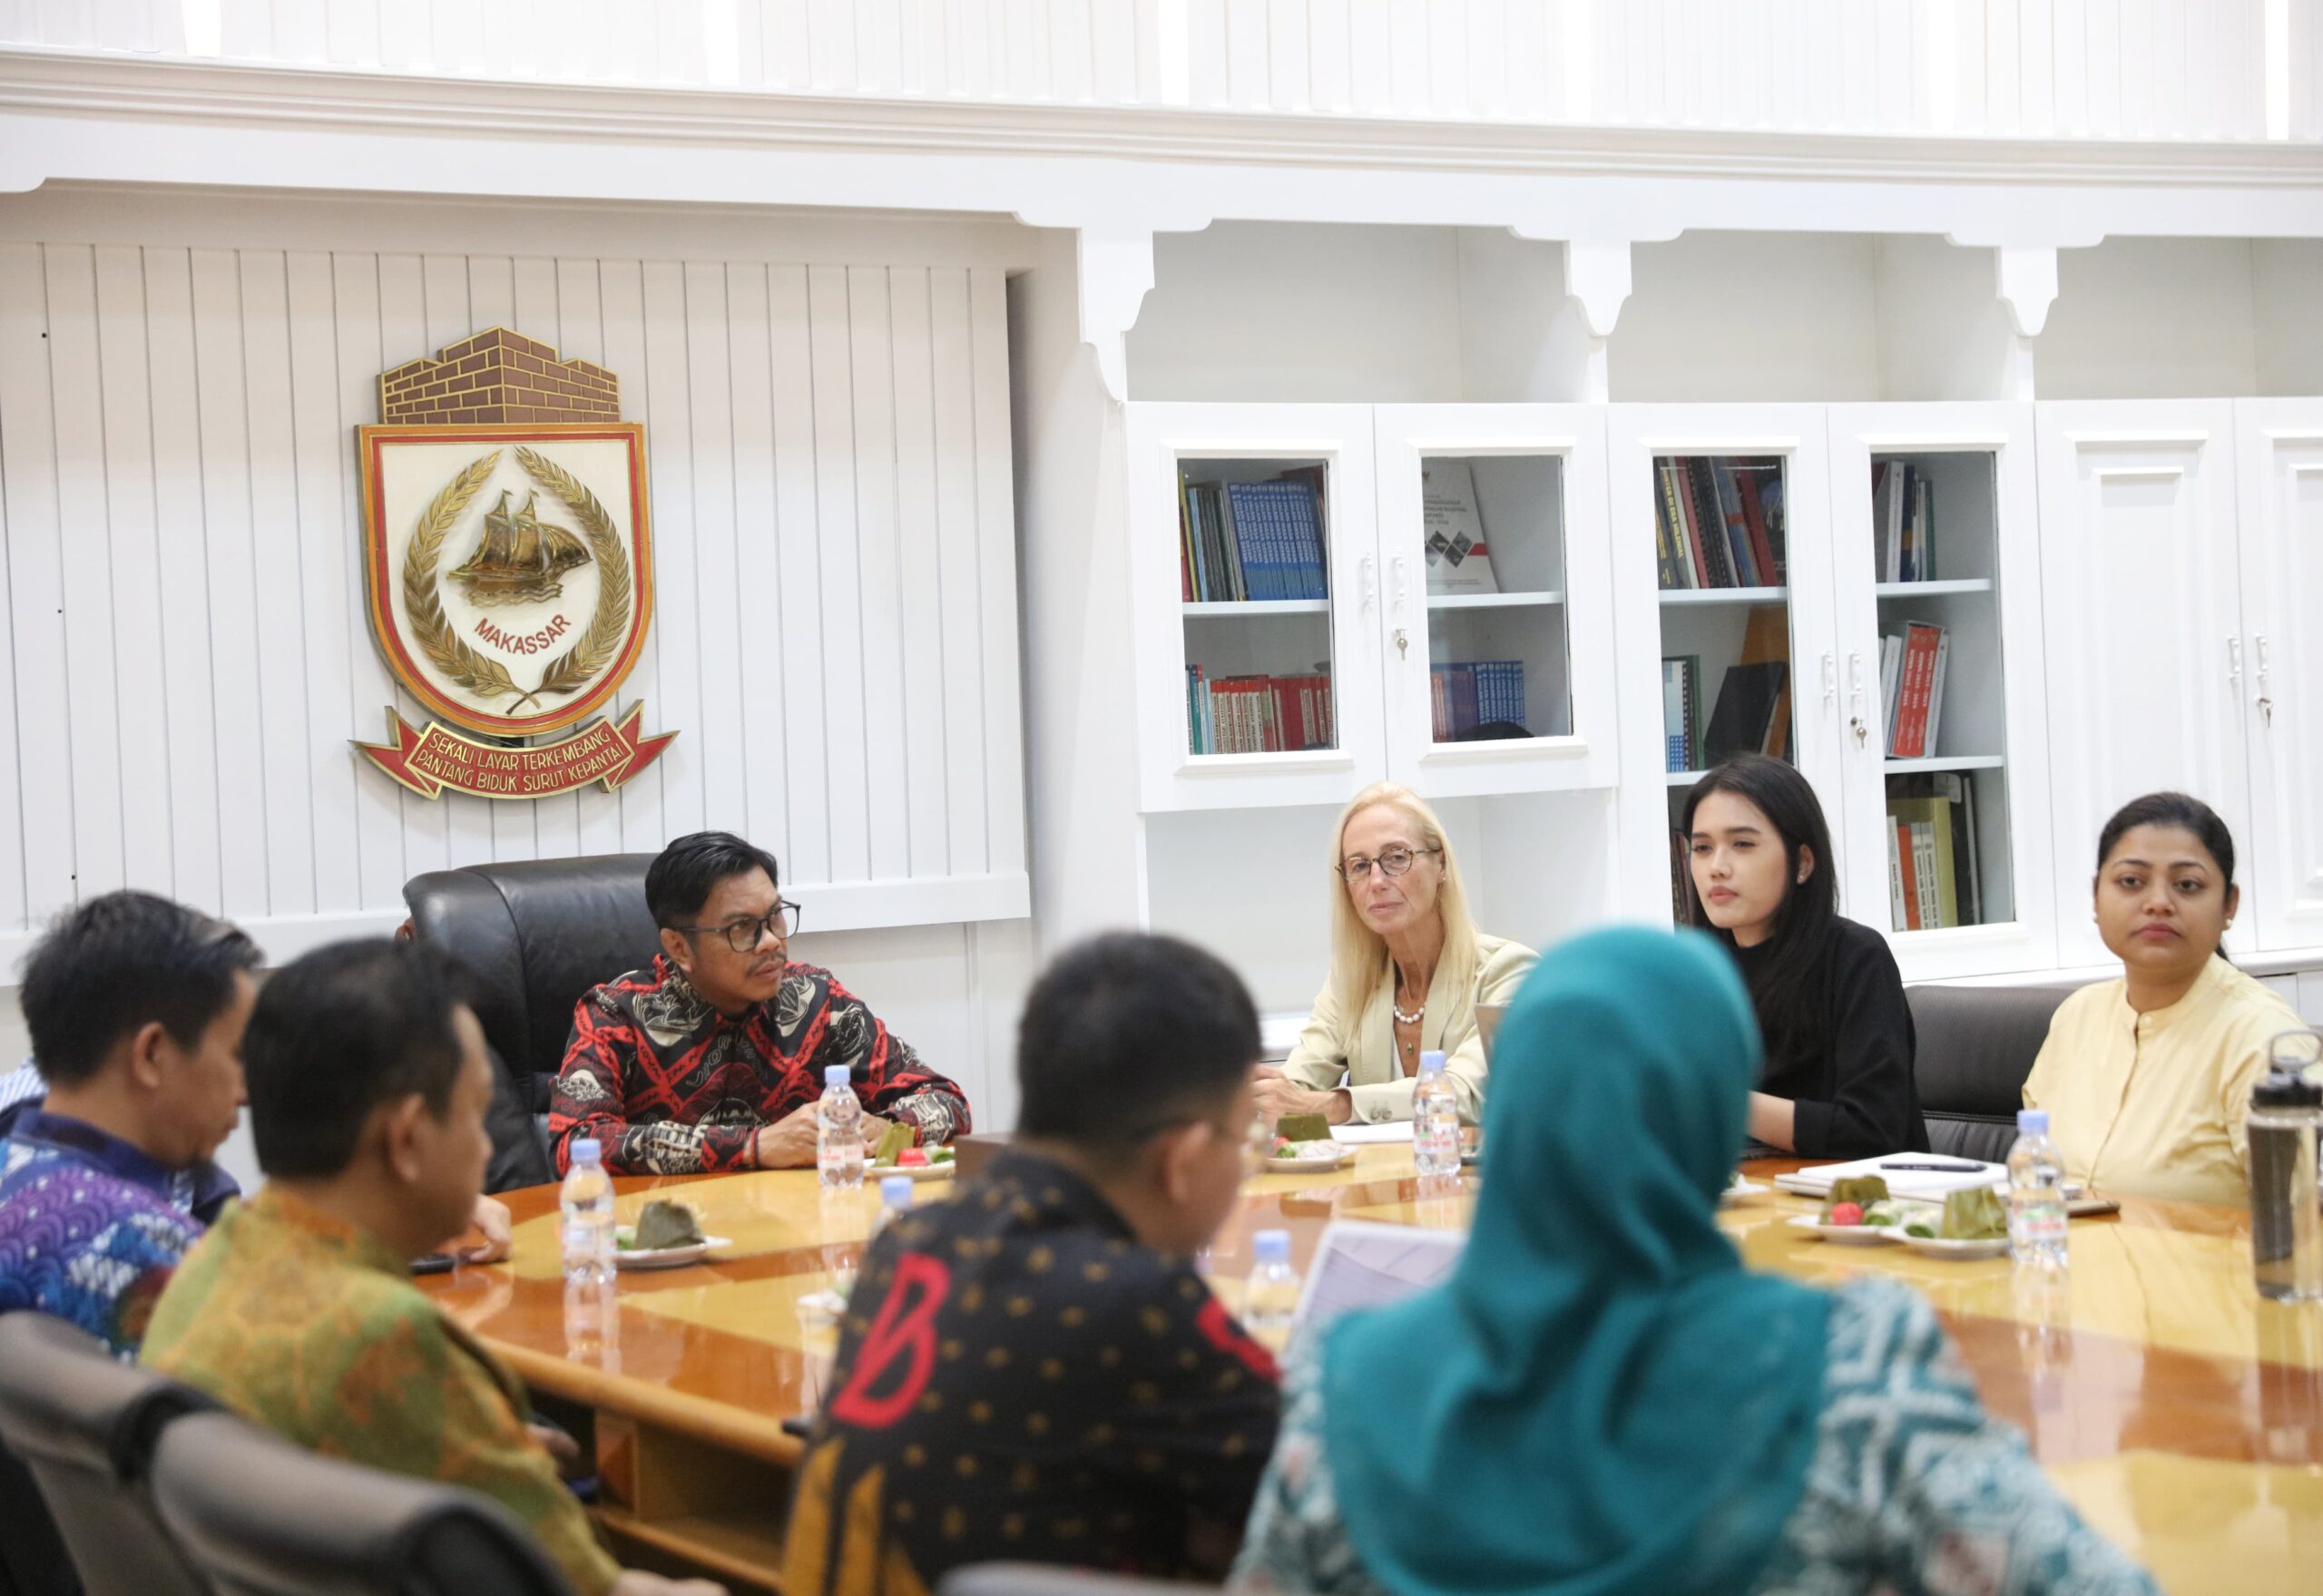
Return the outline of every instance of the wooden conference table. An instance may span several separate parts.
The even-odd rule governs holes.
[[[1989,1407],[2022,1426],[2053,1479],[2097,1526],[2154,1570],[2172,1596],[2215,1591],[2247,1596],[2323,1590],[2323,1304],[2296,1309],[2258,1299],[2249,1278],[2247,1215],[2238,1210],[2129,1199],[2119,1218],[2073,1220],[2069,1288],[2043,1298],[2022,1289],[2007,1261],[1937,1262],[1896,1248],[1839,1248],[1788,1225],[1809,1202],[1770,1191],[1721,1209],[1721,1222],[1754,1267],[1826,1285],[1866,1272],[1903,1278],[1930,1297],[1957,1339]],[[798,1302],[852,1268],[877,1199],[874,1192],[825,1195],[808,1170],[618,1180],[624,1222],[652,1195],[678,1197],[697,1209],[706,1233],[730,1241],[697,1266],[620,1277],[617,1313],[600,1344],[568,1337],[553,1187],[506,1194],[516,1221],[513,1259],[420,1282],[537,1390],[594,1409],[605,1500],[599,1515],[623,1556],[646,1566],[697,1569],[741,1590],[779,1591],[781,1531],[798,1438],[782,1423],[815,1406],[828,1370],[831,1332],[803,1321]],[[1287,1228],[1302,1266],[1327,1222],[1342,1216],[1447,1229],[1465,1226],[1472,1201],[1465,1190],[1422,1188],[1407,1147],[1366,1146],[1352,1169],[1325,1175],[1260,1175],[1213,1251],[1213,1271],[1230,1301],[1249,1265],[1250,1233]],[[1743,1167],[1759,1183],[1798,1162],[1764,1160]],[[921,1201],[945,1199],[950,1180],[921,1184]]]

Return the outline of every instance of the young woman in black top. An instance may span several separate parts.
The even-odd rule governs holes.
[[[1746,977],[1765,1039],[1766,1061],[1759,1089],[1750,1096],[1749,1130],[1755,1141],[1808,1158],[1849,1159],[1929,1148],[1914,1081],[1915,1034],[1897,966],[1879,933],[1838,915],[1828,829],[1811,786],[1790,764],[1748,754],[1708,771],[1687,795],[1681,826],[1691,847],[1689,920],[1726,942]]]

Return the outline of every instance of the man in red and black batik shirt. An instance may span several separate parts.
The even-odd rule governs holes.
[[[1167,938],[1117,934],[1069,950],[1034,988],[1019,1029],[1017,1064],[1024,1104],[1016,1143],[944,1202],[915,1209],[887,1227],[867,1253],[851,1297],[827,1400],[802,1464],[785,1553],[789,1596],[917,1596],[962,1565],[1005,1559],[1215,1582],[1230,1564],[1279,1423],[1276,1369],[1191,1267],[1237,1200],[1260,1039],[1254,1006],[1234,974],[1206,953]]]
[[[970,1129],[969,1107],[956,1084],[931,1070],[827,971],[787,959],[799,906],[780,899],[775,857],[728,833],[705,831],[674,840],[649,868],[644,887],[664,951],[652,966],[596,987],[580,1000],[551,1105],[549,1124],[560,1173],[569,1167],[571,1143],[590,1137],[602,1143],[606,1168],[616,1172],[667,1174],[815,1164],[815,1105],[824,1090],[826,1067],[844,1064],[868,1115],[913,1125],[929,1145]]]

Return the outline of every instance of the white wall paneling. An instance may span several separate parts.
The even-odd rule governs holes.
[[[518,253],[527,230],[503,224],[499,249],[381,250],[345,208],[257,207],[253,243],[188,245],[183,207],[155,206],[144,241],[115,204],[97,243],[69,227],[72,201],[0,202],[0,494],[9,641],[0,682],[0,961],[11,961],[57,908],[122,884],[151,888],[233,915],[278,957],[322,936],[395,924],[408,876],[444,865],[653,848],[702,825],[743,829],[779,853],[815,930],[990,919],[1026,914],[1004,269],[957,245],[900,266],[868,253],[806,264],[756,254],[641,259],[638,225],[601,219],[596,253]],[[505,324],[617,372],[626,416],[647,423],[658,592],[651,647],[621,694],[679,739],[633,783],[528,804],[417,798],[356,760],[349,739],[377,739],[395,693],[364,622],[351,429],[375,418],[377,373],[488,325]]]
[[[1480,121],[2094,138],[2258,139],[2269,135],[2268,64],[2282,60],[2289,136],[2323,139],[2323,0],[2288,0],[2289,28],[2278,38],[2264,25],[2268,0],[493,0],[480,7],[433,0],[93,0],[78,5],[0,0],[0,43],[148,54],[196,53],[296,66],[487,77],[740,87],[780,92]],[[215,41],[189,35],[188,18],[217,11],[222,25]]]

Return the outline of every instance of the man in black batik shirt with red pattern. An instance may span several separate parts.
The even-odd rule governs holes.
[[[1023,1102],[1017,1141],[946,1201],[916,1209],[887,1226],[867,1252],[851,1297],[825,1406],[799,1469],[784,1570],[789,1596],[920,1596],[956,1566],[997,1560],[1056,1563],[1161,1578],[1219,1579],[1229,1567],[1276,1434],[1279,1404],[1275,1363],[1211,1294],[1191,1263],[1236,1205],[1252,1106],[1250,1066],[1260,1050],[1255,1007],[1234,973],[1206,953],[1170,938],[1115,934],[1068,950],[1034,986],[1020,1026],[1017,1063]]]
[[[672,841],[649,868],[644,887],[664,951],[652,965],[594,988],[580,1000],[550,1108],[549,1126],[560,1173],[569,1167],[571,1143],[593,1137],[613,1172],[667,1174],[815,1164],[815,1105],[824,1090],[826,1066],[844,1064],[867,1114],[912,1125],[928,1145],[970,1129],[969,1107],[957,1085],[931,1070],[827,971],[787,959],[799,907],[782,902],[775,857],[729,833],[704,831]]]

